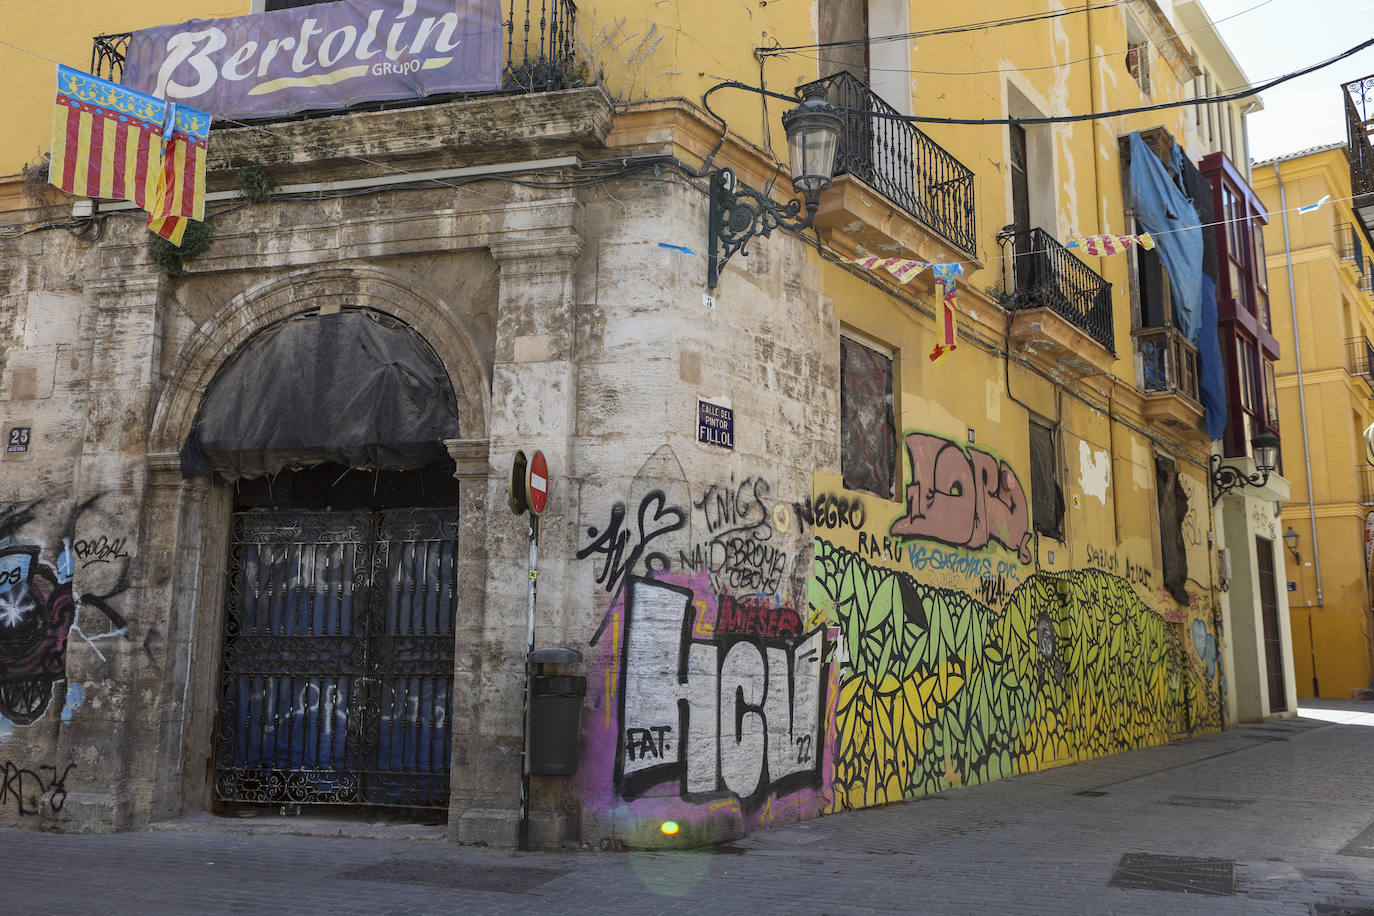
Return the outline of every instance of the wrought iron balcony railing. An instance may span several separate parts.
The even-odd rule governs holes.
[[[837,156],[836,174],[849,174],[859,178],[909,212],[961,250],[972,255],[975,249],[975,206],[973,172],[918,129],[902,121],[870,115],[865,112],[899,113],[865,84],[848,72],[840,72],[807,85],[825,87],[827,101],[841,109],[846,122]]]
[[[1365,273],[1365,262],[1363,250],[1363,245],[1360,240],[1360,236],[1354,225],[1350,223],[1343,223],[1337,229],[1339,250],[1341,259],[1355,262],[1357,273]]]
[[[1153,393],[1175,393],[1184,395],[1196,404],[1201,404],[1198,386],[1199,370],[1199,353],[1174,327],[1139,328],[1134,334],[1138,358],[1140,389]]]
[[[590,82],[590,69],[576,59],[576,6],[574,0],[506,0],[506,18],[502,23],[505,50],[502,91],[543,92],[584,85]],[[116,82],[122,81],[124,64],[131,33],[115,33],[97,36],[93,40],[91,73]]]
[[[1005,264],[1009,256],[1012,267],[1009,285],[1011,292],[1003,302],[1015,310],[1048,307],[1094,339],[1110,352],[1115,353],[1111,285],[1041,228],[1024,230],[1005,230],[997,236]]]
[[[1346,355],[1346,368],[1350,375],[1364,378],[1374,387],[1374,345],[1367,337],[1355,337],[1345,339]]]
[[[1374,505],[1374,467],[1362,464],[1356,467],[1356,495],[1360,503],[1365,506]]]
[[[1352,189],[1356,197],[1374,192],[1374,146],[1371,142],[1371,133],[1374,129],[1374,74],[1343,84]]]

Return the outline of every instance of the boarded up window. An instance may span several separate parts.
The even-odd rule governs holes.
[[[1188,598],[1185,586],[1187,577],[1186,552],[1182,531],[1182,525],[1188,510],[1188,499],[1179,479],[1175,463],[1170,459],[1160,456],[1156,456],[1156,478],[1160,523],[1163,580],[1166,588],[1177,601],[1186,602]]]
[[[893,391],[893,366],[890,358],[851,339],[841,337],[841,459],[843,484],[846,489],[866,491],[887,498],[892,498],[896,445]]]
[[[1030,453],[1033,520],[1035,531],[1062,540],[1063,536],[1063,517],[1064,505],[1057,471],[1058,465],[1054,439],[1054,430],[1033,420],[1030,424]]]

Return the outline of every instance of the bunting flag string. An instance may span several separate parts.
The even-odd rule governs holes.
[[[879,258],[871,256],[857,256],[849,259],[849,263],[871,270],[883,269],[887,271],[904,284],[921,273],[927,268],[933,266],[929,263],[911,259],[897,258]]]
[[[1121,235],[1101,234],[1077,238],[1065,245],[1066,248],[1082,247],[1090,256],[1110,256],[1124,252],[1137,243],[1145,250],[1152,250],[1156,244],[1148,232],[1138,235]]]
[[[179,246],[189,219],[204,220],[206,153],[211,118],[208,114],[183,105],[177,105],[58,64],[49,182],[66,192],[88,197],[130,200],[147,211],[149,229]]]
[[[937,366],[958,347],[955,342],[956,332],[957,296],[955,278],[963,274],[963,266],[957,263],[932,264],[936,282],[937,299],[941,313],[942,338],[935,346],[928,358]]]

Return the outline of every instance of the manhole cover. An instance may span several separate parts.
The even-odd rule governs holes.
[[[397,859],[339,873],[332,877],[343,879],[506,893],[524,893],[550,880],[568,874],[566,870],[498,865],[479,867],[452,861]]]
[[[1233,860],[1135,853],[1127,853],[1122,856],[1108,886],[1126,889],[1138,889],[1224,896],[1235,895],[1234,864]]]
[[[1232,810],[1240,808],[1253,803],[1253,799],[1216,797],[1176,795],[1163,799],[1163,803],[1178,806],[1208,808],[1213,809]]]

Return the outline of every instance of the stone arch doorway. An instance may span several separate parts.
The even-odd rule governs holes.
[[[218,652],[210,790],[215,806],[343,805],[445,809],[449,800],[455,624],[459,593],[458,488],[445,442],[458,437],[459,405],[443,363],[422,336],[390,314],[367,308],[336,308],[299,313],[266,326],[237,348],[209,381],[179,456],[182,474],[226,481],[231,516]]]

